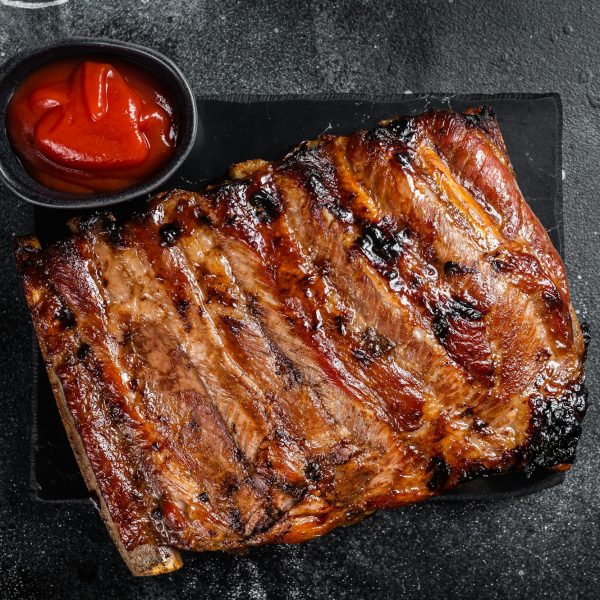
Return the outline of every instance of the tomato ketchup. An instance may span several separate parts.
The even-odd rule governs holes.
[[[7,108],[6,125],[11,144],[28,172],[44,186],[63,192],[86,194],[117,191],[131,186],[149,177],[172,156],[177,136],[177,125],[173,102],[163,84],[147,70],[125,61],[105,61],[70,59],[48,64],[29,76],[17,89]]]

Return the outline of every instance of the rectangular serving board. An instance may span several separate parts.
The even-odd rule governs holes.
[[[481,95],[413,94],[378,98],[346,95],[312,96],[248,96],[217,98],[198,97],[199,128],[196,142],[188,159],[165,189],[179,188],[198,190],[215,178],[223,176],[231,164],[253,158],[277,159],[298,142],[315,138],[324,133],[341,134],[375,126],[379,120],[405,115],[417,114],[429,109],[446,108],[461,111],[469,107],[488,105],[496,112],[522,192],[561,253],[563,248],[561,142],[562,138],[562,111],[560,97],[555,94],[513,94]],[[36,383],[33,404],[31,471],[31,490],[35,499],[47,502],[87,502],[88,496],[61,422],[35,340],[33,371]],[[439,502],[506,498],[535,492],[562,482],[564,474],[539,473],[529,479],[519,474],[492,477],[469,482],[451,493],[432,500]],[[68,212],[35,208],[35,231],[44,242],[66,234],[65,222],[71,216]],[[143,206],[142,201],[117,209],[120,214],[126,214]]]

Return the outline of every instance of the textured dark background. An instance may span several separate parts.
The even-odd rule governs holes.
[[[22,233],[31,219],[29,208],[2,193],[0,225],[0,598],[146,598],[201,597],[234,599],[303,598],[597,598],[600,580],[600,484],[598,480],[600,417],[594,401],[599,387],[597,346],[592,343],[588,369],[592,400],[576,466],[563,485],[530,497],[494,502],[415,506],[377,515],[363,523],[307,545],[254,551],[246,558],[187,554],[185,570],[161,578],[134,580],[129,577],[92,506],[43,504],[29,501],[29,454],[31,378],[30,328],[9,247],[14,233]],[[383,93],[412,91],[467,92],[560,92],[564,105],[564,186],[566,259],[575,305],[582,319],[597,324],[600,214],[595,197],[600,174],[600,6],[596,1],[578,2],[559,0],[481,2],[456,0],[389,2],[240,2],[210,0],[182,3],[163,0],[71,0],[57,7],[38,9],[3,6],[28,3],[0,0],[0,61],[31,44],[73,35],[109,36],[152,46],[174,58],[191,80],[196,91],[203,94],[348,92]]]

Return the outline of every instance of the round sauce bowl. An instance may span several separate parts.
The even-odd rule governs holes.
[[[106,39],[74,38],[26,51],[16,56],[0,67],[0,113],[6,117],[0,125],[0,177],[7,187],[24,200],[40,206],[69,209],[82,209],[108,206],[147,196],[159,190],[163,184],[173,176],[191,151],[196,137],[198,118],[194,94],[182,73],[172,61],[155,50],[129,43]],[[36,172],[17,143],[11,144],[8,121],[15,113],[11,100],[16,97],[26,110],[31,98],[24,97],[19,100],[20,91],[30,78],[54,65],[68,64],[80,61],[98,69],[103,65],[114,65],[126,73],[129,64],[133,73],[148,72],[148,81],[155,80],[170,99],[176,136],[165,158],[147,170],[134,169],[135,178],[129,185],[125,176],[123,189],[106,189],[102,191],[64,191],[83,189],[76,165],[67,164],[64,169],[57,164],[60,176],[69,184],[69,168],[73,169],[73,186],[61,185],[61,190],[53,189],[53,184],[44,185],[35,176]],[[123,138],[121,145],[122,156],[116,156],[118,166],[143,155],[144,147],[129,142],[129,138]],[[67,127],[55,128],[50,119],[50,126],[43,125],[48,134],[42,140],[46,145],[42,150],[53,147],[53,130],[59,138],[69,133]],[[74,129],[75,146],[85,149],[85,145],[77,141],[78,133],[93,130],[84,123],[83,127]],[[40,102],[56,102],[54,95],[46,90]],[[94,173],[96,184],[102,183],[104,165]],[[38,158],[47,159],[35,148]],[[114,171],[107,170],[107,176],[114,176]],[[31,123],[22,128],[31,130]],[[65,159],[65,150],[58,158]],[[59,90],[58,96],[65,94],[64,90]],[[15,142],[14,127],[11,141]],[[80,89],[74,83],[71,89]],[[112,118],[109,111],[105,118]],[[67,147],[66,153],[73,151]]]

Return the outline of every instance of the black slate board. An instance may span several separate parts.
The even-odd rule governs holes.
[[[559,95],[552,94],[453,95],[429,94],[373,98],[357,96],[303,96],[197,98],[200,122],[197,141],[189,158],[165,189],[174,188],[199,189],[211,180],[224,174],[230,164],[252,158],[275,159],[300,140],[313,139],[323,133],[345,134],[358,129],[372,127],[380,120],[399,115],[417,114],[431,108],[449,108],[459,110],[484,104],[492,107],[496,112],[522,192],[560,252],[563,247],[561,143],[562,137],[562,109]],[[34,498],[41,501],[60,502],[86,501],[88,496],[61,423],[42,362],[37,351],[33,367],[37,393],[34,398],[31,468],[31,488]],[[438,502],[504,498],[536,492],[563,482],[564,474],[541,472],[528,479],[518,473],[473,481],[450,493],[432,500]],[[70,216],[67,212],[35,209],[36,233],[44,240],[50,240],[65,233],[64,221]],[[119,209],[125,213],[139,207],[141,203]]]

